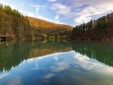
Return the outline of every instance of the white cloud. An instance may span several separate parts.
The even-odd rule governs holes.
[[[97,16],[103,14],[107,12],[109,13],[111,9],[112,10],[113,10],[113,6],[112,3],[106,3],[106,5],[102,4],[96,4],[96,6],[94,5],[89,6],[82,10],[77,13],[75,13],[75,17],[74,22],[79,24],[88,22],[89,21],[95,16]],[[77,16],[79,17],[76,17]]]
[[[57,65],[52,67],[52,71],[54,72],[58,72],[63,71],[70,68],[69,67],[70,62],[62,61],[63,62],[58,62]]]
[[[58,0],[48,0],[46,1],[52,2],[56,2]]]
[[[66,16],[67,15],[71,12],[71,8],[66,6],[66,5],[59,3],[54,3],[53,5],[52,3],[51,9],[56,11],[56,13]]]
[[[38,5],[33,5],[30,7],[34,7],[36,9],[35,12],[35,13],[28,12],[24,13],[26,16],[30,16],[33,17],[44,20],[48,21],[59,24],[65,24],[63,23],[59,21],[58,21],[60,17],[60,15],[56,15],[54,19],[50,19],[46,17],[40,16],[39,14],[39,10],[40,12],[41,8],[47,8],[49,6],[45,5],[40,5],[36,4]]]
[[[48,21],[59,24],[65,24],[61,22],[60,21],[51,19],[44,17],[37,15],[39,16],[32,16],[43,20],[44,20]]]
[[[56,15],[55,18],[55,20],[59,20],[60,19],[60,15]]]
[[[86,23],[90,21],[91,19],[91,17],[83,16],[81,16],[77,18],[76,17],[74,21],[78,23]]]
[[[34,5],[30,6],[35,8],[35,14],[38,15],[38,14],[41,9],[41,8],[45,8],[47,6],[36,4],[38,5]]]
[[[95,72],[102,74],[109,75],[113,74],[113,67],[111,67],[107,65],[105,65],[105,64],[98,61],[94,59],[91,59],[85,55],[81,55],[80,53],[76,53],[76,55],[74,57],[76,61],[77,59],[76,64],[77,64],[81,66],[83,68],[90,71]],[[87,67],[88,67],[88,68],[87,69]],[[105,71],[107,72],[104,72]]]
[[[22,85],[22,82],[19,76],[16,76],[16,77],[12,79],[9,81],[9,85]]]
[[[9,73],[5,73],[0,75],[0,79],[4,78],[12,74]]]
[[[51,74],[46,74],[48,75],[44,76],[45,79],[49,79],[55,76],[55,74],[53,73],[49,73]]]
[[[35,3],[38,5],[32,5],[32,4],[31,2],[32,8],[33,6],[36,10],[35,13],[31,13],[25,10],[23,10],[17,7],[15,7],[13,6],[15,5],[10,3],[11,0],[0,0],[0,3],[4,4],[9,5],[13,8],[18,9],[22,14],[27,15],[34,16],[45,20],[49,20],[56,23],[60,23],[60,21],[64,21],[64,22],[69,20],[70,21],[72,22],[68,23],[72,25],[81,24],[87,22],[91,19],[95,19],[94,18],[95,15],[97,19],[98,18],[104,14],[109,13],[110,13],[112,9],[113,11],[113,0],[108,0],[110,1],[106,0],[45,0],[49,2],[48,3],[44,3],[43,6],[39,4]],[[39,11],[41,10],[45,10],[51,13],[54,13],[55,15],[56,16],[52,19],[39,15]],[[42,8],[44,9],[41,9]]]
[[[95,18],[99,18],[100,17],[99,15],[103,16],[102,15],[110,12],[110,10],[113,10],[113,0],[105,1],[107,0],[100,0],[102,1],[96,0],[86,0],[88,1],[84,0],[72,0],[68,1],[64,1],[66,2],[58,1],[57,2],[52,4],[51,9],[53,10],[58,14],[62,15],[64,16],[59,19],[64,21],[69,19],[72,18],[74,22],[72,22],[76,24],[74,25],[79,24],[85,23],[87,22],[94,18],[94,16],[98,16]]]

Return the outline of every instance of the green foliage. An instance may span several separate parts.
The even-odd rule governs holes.
[[[4,10],[6,14],[8,14],[12,15],[16,17],[21,17],[22,15],[15,9],[10,9],[12,8],[8,5],[9,6],[4,6]],[[2,7],[2,6],[1,5],[1,7]]]
[[[18,11],[14,9],[12,12],[13,15],[17,17],[21,17],[21,15]]]
[[[8,37],[11,39],[19,39],[17,40],[21,39],[23,40],[27,39],[31,39],[31,28],[28,20],[26,19],[28,18],[23,17],[17,10],[13,9],[12,10],[10,6],[3,6],[1,3],[0,8],[1,9],[3,10],[1,11],[0,12],[0,37],[1,35],[5,37],[8,33]]]
[[[113,41],[113,33],[112,35],[113,31],[113,13],[109,14],[100,18],[96,20],[91,21],[93,20],[90,21],[90,22],[76,26],[72,31],[71,37],[73,38],[71,39],[75,39],[90,40],[98,40],[109,41]]]
[[[99,29],[103,29],[108,27],[108,22],[104,19],[97,21],[97,23],[96,28]]]
[[[4,10],[6,14],[12,14],[12,10],[10,6],[9,5],[5,5],[7,6],[4,6]]]
[[[3,6],[4,5],[0,4],[0,10],[3,10]]]
[[[0,37],[1,35],[3,36],[7,36],[5,35],[9,34],[8,38],[9,37],[12,39],[19,39],[17,40],[23,39],[21,40],[29,39],[33,40],[40,39],[46,39],[44,38],[49,39],[49,38],[53,39],[57,39],[57,35],[59,35],[59,38],[67,38],[69,33],[70,32],[72,28],[71,26],[58,24],[52,23],[42,20],[36,19],[34,17],[34,19],[25,17],[19,13],[19,11],[14,9],[10,9],[12,8],[8,5],[2,6],[4,5],[0,4],[0,9],[3,11],[0,11]],[[33,23],[33,25],[30,24]],[[39,25],[38,27],[36,26]]]
[[[93,21],[91,19],[91,21],[86,24],[88,25],[86,25],[88,29],[91,29],[93,25]]]

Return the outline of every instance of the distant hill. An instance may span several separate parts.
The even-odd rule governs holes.
[[[33,34],[33,36],[38,36],[34,39],[38,38],[53,39],[64,39],[65,37],[65,39],[69,38],[69,35],[73,28],[72,27],[68,25],[58,24],[43,20],[36,18],[26,16],[28,17],[26,17],[29,21],[31,26],[34,31],[32,32]]]
[[[44,20],[32,17],[27,16],[27,18],[29,21],[31,26],[32,26],[36,28],[42,28],[46,29],[50,28],[48,29],[55,28],[64,28],[68,30],[72,30],[73,28],[71,26],[62,24],[58,24]]]

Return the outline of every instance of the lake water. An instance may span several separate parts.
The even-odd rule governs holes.
[[[42,42],[37,41],[33,42],[14,42],[4,43],[0,43],[0,85],[113,85],[113,45],[112,43],[94,42],[90,42],[86,41],[86,42],[81,41],[69,42],[64,41],[48,42],[44,41]]]

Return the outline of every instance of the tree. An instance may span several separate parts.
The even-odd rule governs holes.
[[[3,10],[3,6],[4,5],[0,4],[0,10]]]
[[[4,10],[6,14],[12,14],[12,10],[10,6],[8,5],[6,6],[4,6]]]
[[[14,9],[12,12],[13,15],[17,17],[21,17],[21,15],[18,11]]]

